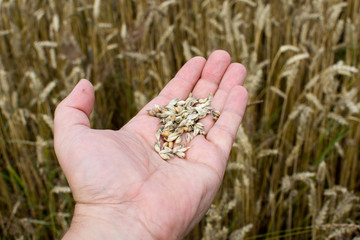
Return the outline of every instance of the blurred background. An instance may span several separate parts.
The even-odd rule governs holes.
[[[233,147],[223,184],[212,206],[203,220],[189,235],[187,239],[360,239],[360,174],[359,148],[360,144],[360,47],[360,0],[227,0],[223,1],[211,0],[122,0],[116,1],[58,0],[0,0],[0,231],[1,239],[59,239],[69,227],[74,205],[71,193],[53,150],[53,116],[55,108],[81,78],[88,78],[96,88],[96,102],[91,121],[93,128],[119,129],[147,102],[156,96],[182,65],[190,58],[197,55],[208,57],[213,50],[224,49],[232,55],[232,61],[244,64],[248,72],[246,84],[249,94],[249,106]]]

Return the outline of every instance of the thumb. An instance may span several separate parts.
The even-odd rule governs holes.
[[[94,89],[91,83],[87,79],[82,79],[74,88],[70,94],[58,105],[55,111],[54,122],[54,138],[55,150],[59,150],[60,144],[66,140],[71,140],[72,137],[77,135],[77,133],[85,128],[89,129],[90,125],[89,116],[92,111],[95,97],[94,96]]]

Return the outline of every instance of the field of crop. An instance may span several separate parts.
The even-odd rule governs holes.
[[[244,64],[248,73],[245,86],[249,93],[249,105],[233,147],[223,184],[210,210],[198,226],[189,234],[188,239],[360,239],[360,45],[360,0],[320,0],[177,0],[122,0],[116,1],[56,0],[0,0],[0,237],[6,239],[59,239],[69,227],[74,204],[71,193],[53,150],[53,123],[54,109],[81,78],[87,78],[95,85],[96,101],[91,121],[93,128],[120,129],[143,105],[157,94],[187,60],[196,55],[207,57],[214,49],[226,49],[235,61]]]

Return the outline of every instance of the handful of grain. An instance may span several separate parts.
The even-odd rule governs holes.
[[[148,115],[160,118],[161,124],[155,135],[157,141],[154,146],[155,149],[164,160],[168,160],[176,155],[181,158],[185,158],[185,151],[190,148],[185,146],[196,136],[200,134],[205,136],[207,132],[203,131],[204,125],[198,121],[211,113],[213,114],[213,120],[216,121],[220,115],[220,111],[212,111],[212,107],[210,105],[213,98],[212,93],[206,98],[202,99],[198,99],[192,96],[191,92],[189,96],[186,100],[180,100],[176,98],[170,101],[168,105],[161,107],[159,105],[155,105],[153,109],[148,110]],[[184,137],[185,141],[182,141]]]

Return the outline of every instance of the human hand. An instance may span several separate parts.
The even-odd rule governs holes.
[[[93,108],[94,98],[94,91],[90,82],[82,79],[70,94],[58,106],[55,113],[54,145],[58,160],[66,176],[76,202],[74,215],[70,229],[64,238],[109,239],[177,239],[184,237],[202,218],[211,204],[222,181],[230,151],[247,104],[247,91],[242,86],[247,71],[241,64],[235,63],[230,64],[230,55],[224,51],[214,51],[207,61],[201,57],[192,58],[179,71],[158,96],[146,105],[138,114],[118,131],[90,129],[89,116]],[[159,126],[159,119],[149,116],[146,110],[153,108],[154,104],[165,105],[173,98],[185,99],[191,91],[196,98],[205,98],[211,92],[214,96],[211,106],[222,113],[214,124],[210,115],[200,121],[205,124],[206,136],[199,135],[191,141],[185,159],[175,157],[165,162],[154,149],[155,133]]]

